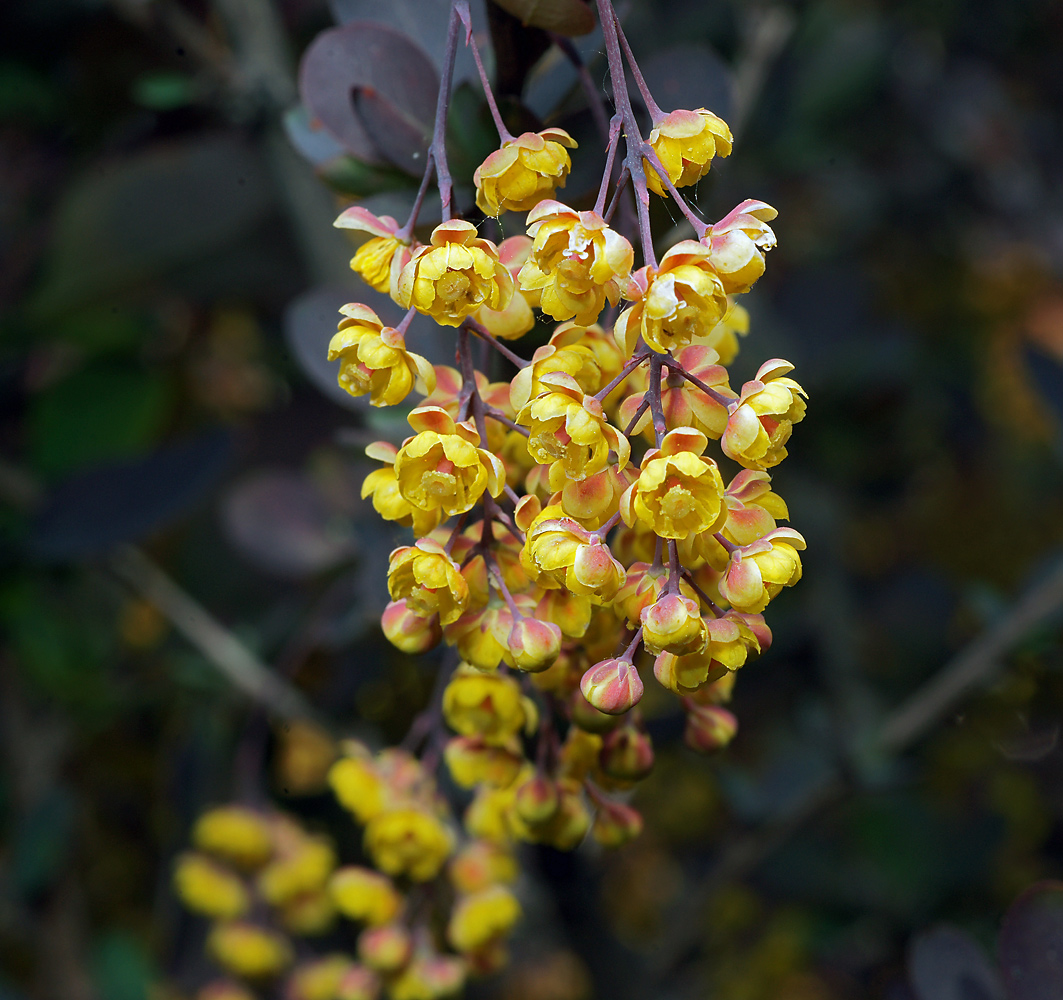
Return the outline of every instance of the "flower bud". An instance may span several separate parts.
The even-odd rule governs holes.
[[[622,846],[639,836],[643,828],[642,816],[636,809],[623,803],[603,800],[598,803],[598,808],[592,829],[592,835],[596,841],[604,846],[613,848]]]
[[[536,839],[558,850],[574,850],[582,842],[591,824],[591,817],[581,794],[575,791],[562,789],[560,808],[556,814],[543,830],[536,832]]]
[[[499,788],[508,788],[516,778],[524,762],[518,741],[514,738],[504,745],[493,745],[478,736],[458,736],[448,741],[444,751],[444,757],[453,780],[463,788],[472,788],[480,783]]]
[[[546,669],[557,659],[560,651],[562,636],[561,629],[554,623],[532,618],[524,618],[515,622],[509,634],[508,645],[514,664],[517,668],[530,672],[536,672]]]
[[[340,982],[336,994],[336,1000],[377,1000],[380,994],[381,986],[378,976],[373,972],[364,966],[353,963],[349,968]]]
[[[460,898],[454,906],[448,926],[447,936],[451,944],[460,952],[477,951],[507,935],[521,915],[521,908],[514,894],[507,888],[496,885]]]
[[[589,703],[580,691],[573,691],[568,702],[570,719],[578,729],[591,733],[604,733],[616,727],[620,722],[620,717],[602,712]]]
[[[410,654],[419,654],[428,651],[440,641],[442,634],[437,617],[423,618],[408,610],[406,599],[390,602],[386,607],[381,619],[381,627],[388,640],[401,651]]]
[[[284,1000],[331,1000],[336,997],[340,984],[350,967],[354,964],[346,955],[334,954],[304,963],[295,968],[286,984]]]
[[[548,822],[557,813],[560,802],[558,791],[555,783],[541,773],[536,773],[521,784],[517,789],[515,795],[514,808],[522,820],[532,826]]]
[[[643,641],[648,651],[655,654],[666,652],[680,655],[696,651],[706,645],[706,626],[697,601],[679,594],[665,594],[654,603],[642,611]]]
[[[647,776],[653,768],[654,758],[652,743],[648,735],[629,723],[605,735],[599,757],[599,766],[609,776],[622,781],[637,781]]]
[[[644,687],[638,672],[630,661],[620,658],[611,658],[599,662],[586,671],[581,680],[580,689],[587,702],[596,709],[610,715],[620,715],[631,709],[642,698]]]
[[[687,712],[687,720],[684,735],[686,745],[697,752],[706,753],[712,752],[727,746],[736,734],[738,726],[737,720],[733,713],[717,705],[704,705],[690,703],[686,706]]]
[[[375,971],[386,974],[393,973],[401,969],[409,962],[412,952],[412,941],[408,930],[402,924],[392,923],[381,926],[365,929],[359,936],[357,945],[359,957],[364,964]]]
[[[268,929],[254,924],[239,921],[216,923],[208,935],[206,946],[209,954],[227,971],[247,979],[263,979],[277,975],[292,961],[293,955],[291,945],[286,937]]]

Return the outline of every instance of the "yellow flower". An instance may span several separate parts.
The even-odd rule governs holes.
[[[733,140],[730,130],[725,122],[713,113],[701,108],[696,110],[675,110],[656,123],[648,139],[673,185],[678,188],[694,184],[708,173],[714,155],[725,157],[731,152]],[[644,159],[647,186],[658,195],[664,196],[666,191],[656,170]]]
[[[395,446],[387,442],[374,442],[365,448],[367,457],[386,463],[384,467],[371,472],[363,482],[361,490],[362,500],[371,496],[374,509],[383,519],[396,522],[407,527],[411,527],[416,535],[423,536],[432,531],[442,521],[443,513],[441,509],[423,510],[404,499],[399,489],[395,468],[395,461],[398,451]]]
[[[458,565],[438,542],[430,538],[422,538],[412,547],[401,547],[391,553],[388,572],[388,590],[393,600],[405,599],[409,610],[422,617],[438,614],[441,625],[446,625],[458,619],[469,604],[469,589]]]
[[[388,982],[388,995],[391,1000],[441,1000],[459,995],[465,982],[466,971],[464,963],[453,956],[443,956],[420,950],[402,972]]]
[[[328,781],[339,803],[353,814],[361,824],[365,824],[383,809],[385,801],[385,788],[384,783],[367,756],[344,756],[333,764],[328,775]]]
[[[458,952],[476,951],[507,935],[521,915],[521,907],[511,891],[502,886],[496,885],[459,898],[453,909],[447,931],[448,940]]]
[[[643,643],[648,652],[655,655],[664,652],[680,655],[692,653],[703,649],[708,637],[706,622],[702,617],[698,601],[674,592],[663,596],[641,611],[641,621],[643,632]]]
[[[238,921],[215,924],[209,933],[206,944],[207,950],[224,969],[237,975],[251,979],[257,979],[275,976],[292,962],[292,950],[287,938],[271,930],[249,923]]]
[[[543,345],[536,350],[530,362],[513,378],[510,388],[510,402],[514,412],[521,410],[530,401],[549,391],[549,387],[541,381],[547,374],[564,373],[573,378],[585,393],[595,393],[601,385],[601,370],[596,356],[588,346],[580,343],[573,343],[562,346],[551,344]]]
[[[528,446],[529,453],[538,463],[551,466],[550,487],[558,490],[568,481],[579,481],[605,468],[611,450],[617,454],[619,468],[626,466],[630,451],[629,441],[606,421],[601,403],[592,396],[585,395],[576,380],[566,374],[555,372],[542,376],[543,394],[526,404],[516,415],[516,423],[530,427]]]
[[[805,549],[805,541],[797,531],[787,528],[778,528],[749,545],[741,547],[732,552],[726,571],[718,583],[720,594],[737,611],[748,613],[760,613],[783,587],[792,586],[800,580],[802,572],[799,550]]]
[[[595,212],[578,212],[556,201],[549,200],[540,203],[527,217],[528,233],[533,239],[532,255],[519,273],[520,288],[541,293],[541,309],[557,321],[573,319],[582,326],[596,322],[607,298],[613,305],[617,302],[630,273],[634,258],[632,244],[608,226]]]
[[[205,916],[217,919],[232,919],[246,913],[249,906],[249,896],[243,881],[234,873],[199,854],[188,853],[181,856],[176,863],[173,877],[175,889],[178,896],[188,909]]]
[[[566,148],[577,148],[577,143],[563,129],[551,128],[539,133],[527,132],[510,141],[504,142],[501,148],[489,155],[474,173],[477,207],[486,215],[497,217],[503,211],[528,212],[544,199],[552,198],[557,187],[563,187],[572,164]]]
[[[649,450],[644,458],[638,480],[627,490],[621,500],[620,511],[626,525],[632,526],[636,519],[646,522],[661,538],[682,540],[706,531],[712,533],[718,531],[726,521],[727,510],[723,502],[724,487],[716,462],[701,455],[708,442],[704,434],[691,428],[680,428],[666,433],[660,449]]]
[[[388,877],[367,868],[356,866],[346,866],[336,870],[329,881],[329,893],[338,911],[349,919],[375,926],[387,924],[397,916],[402,903],[402,898]]]
[[[339,386],[355,397],[370,393],[370,403],[374,406],[394,405],[406,398],[413,387],[424,396],[435,389],[435,372],[427,360],[418,354],[406,351],[403,334],[393,328],[385,327],[372,309],[360,303],[349,303],[339,310],[346,317],[340,321],[337,333],[329,343],[328,361],[341,361],[338,377]]]
[[[727,512],[727,520],[720,532],[725,539],[740,546],[749,544],[777,528],[776,518],[787,519],[788,512],[785,502],[770,489],[770,476],[766,472],[744,469],[735,476],[725,491],[724,502]],[[703,534],[694,541],[694,550],[716,570],[723,570],[729,561],[729,551],[712,534]]]
[[[569,321],[558,325],[552,334],[548,343],[559,349],[563,349],[577,345],[591,352],[600,371],[598,382],[592,387],[575,373],[570,371],[577,379],[587,392],[594,392],[610,382],[618,375],[628,360],[621,352],[611,332],[606,332],[597,324],[585,326]],[[611,393],[603,402],[608,407],[613,397]]]
[[[401,498],[414,507],[427,511],[441,510],[447,515],[459,514],[469,510],[478,502],[486,489],[494,498],[501,494],[505,481],[505,469],[499,457],[477,447],[480,438],[469,425],[456,423],[445,410],[435,407],[420,407],[411,411],[407,419],[417,434],[405,441],[395,458],[395,473]]]
[[[294,970],[287,984],[286,1000],[337,1000],[340,985],[353,963],[346,955],[334,954],[301,965]]]
[[[497,248],[492,242],[478,237],[476,227],[460,219],[439,224],[433,232],[431,245],[418,249],[403,269],[398,282],[398,303],[404,307],[412,306],[441,325],[458,326],[470,315],[483,307],[498,311],[506,309],[515,290],[512,276],[500,259]]]
[[[484,784],[494,787],[508,787],[516,778],[524,762],[519,742],[513,737],[503,745],[490,744],[479,736],[460,736],[449,740],[445,748],[444,757],[453,781],[462,787],[469,788]]]
[[[426,809],[412,805],[404,808],[389,810],[377,816],[368,824],[365,834],[365,846],[377,868],[392,876],[406,875],[414,881],[427,881],[434,878],[450,854],[453,846],[453,838],[446,826],[434,815]]]
[[[331,928],[335,920],[336,911],[331,899],[326,891],[322,890],[299,896],[285,903],[278,912],[284,928],[291,933],[302,936],[311,936],[323,934]]]
[[[745,384],[721,438],[721,447],[726,455],[749,469],[765,470],[779,464],[788,455],[785,446],[791,434],[793,424],[802,421],[805,414],[804,389],[787,375],[795,367],[786,361],[774,359],[763,363],[755,379]]]
[[[660,353],[682,349],[697,338],[707,337],[725,315],[728,304],[723,284],[711,264],[709,249],[689,239],[676,244],[665,254],[656,270],[644,266],[631,278],[626,295],[634,300],[633,305],[619,316],[614,328],[614,335],[622,350],[629,356],[633,354],[640,335],[649,347]]]
[[[201,850],[229,861],[245,869],[253,869],[265,863],[273,852],[273,844],[269,826],[265,818],[253,810],[238,806],[224,806],[210,810],[198,819],[192,833],[193,844]]]
[[[409,654],[418,654],[426,652],[437,645],[442,636],[442,631],[436,616],[426,618],[416,615],[407,608],[405,600],[389,602],[381,617],[381,628],[387,639],[398,649]]]
[[[515,290],[508,306],[501,310],[482,307],[474,316],[495,337],[506,340],[516,340],[535,327],[533,307],[538,305],[539,297],[522,291],[516,287],[516,280],[520,269],[529,257],[532,241],[525,235],[517,235],[503,240],[498,246],[499,260],[509,271],[514,281]]]
[[[281,906],[299,896],[317,891],[323,888],[336,864],[335,854],[329,843],[323,839],[301,836],[292,843],[288,852],[274,860],[258,874],[258,888],[264,898],[273,905]]]
[[[399,227],[395,219],[389,216],[377,216],[360,206],[353,206],[342,213],[333,224],[338,228],[366,232],[372,235],[358,250],[350,263],[351,268],[357,273],[375,290],[395,298],[399,273],[410,258],[411,246],[395,237]]]
[[[761,619],[759,623],[753,621],[757,616],[748,616],[729,611],[723,618],[707,620],[706,625],[708,640],[703,649],[680,655],[665,650],[655,660],[654,674],[663,686],[682,696],[689,696],[724,676],[725,672],[738,670],[749,658],[758,654],[770,644],[770,635]]]
[[[725,406],[679,375],[670,373],[662,367],[661,382],[661,400],[667,428],[692,427],[712,438],[719,438],[725,428],[729,414]],[[685,348],[676,356],[676,360],[689,373],[724,396],[736,398],[728,383],[728,372],[718,361],[717,352],[711,348],[700,345],[692,345]],[[636,392],[626,398],[619,409],[618,421],[621,426],[627,427],[646,398],[646,392]],[[644,433],[653,440],[652,415],[647,407],[634,427],[632,433]]]
[[[442,706],[444,718],[449,726],[463,736],[477,736],[494,745],[505,745],[534,719],[534,708],[522,694],[519,683],[511,676],[495,673],[483,673],[463,663],[455,671],[444,692]]]
[[[511,851],[492,842],[483,840],[472,840],[456,853],[448,867],[448,875],[457,892],[469,894],[497,883],[511,883],[517,880],[519,869],[516,859]]]
[[[746,200],[708,230],[701,242],[710,248],[712,263],[728,294],[742,293],[748,291],[765,270],[765,253],[776,246],[775,234],[767,223],[777,217],[777,210],[761,201]]]
[[[611,602],[625,579],[624,567],[615,559],[601,537],[584,528],[571,518],[537,518],[526,535],[525,546],[521,553],[521,562],[528,574],[541,586],[554,589],[564,588],[575,594],[589,596],[595,604],[607,604]]]

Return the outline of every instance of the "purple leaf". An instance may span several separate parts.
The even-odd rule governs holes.
[[[939,925],[921,933],[912,940],[909,950],[908,965],[911,984],[917,1000],[1002,1000],[1004,994],[997,974],[979,945],[966,933],[955,927]]]
[[[998,955],[1009,1000],[1059,1000],[1063,995],[1063,881],[1045,881],[1031,886],[1014,902],[1005,915],[998,940]]]
[[[431,132],[439,83],[437,74],[426,54],[403,34],[380,24],[358,21],[322,32],[306,50],[300,67],[299,86],[303,102],[312,116],[344,147],[362,160],[379,164],[385,161],[385,155],[377,145],[354,107],[354,93],[357,88],[371,88],[409,119],[420,124],[425,132]]]

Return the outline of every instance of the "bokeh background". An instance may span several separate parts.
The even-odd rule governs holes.
[[[747,302],[753,321],[735,381],[771,355],[791,359],[811,401],[776,481],[809,545],[804,582],[772,603],[773,649],[740,675],[734,706],[742,727],[731,749],[710,760],[686,752],[664,699],[653,723],[658,769],[637,793],[647,832],[620,852],[527,850],[526,920],[509,971],[474,987],[472,996],[535,1000],[644,997],[797,1000],[996,998],[1004,975],[1014,1000],[1063,996],[1050,944],[1062,944],[1063,754],[1058,745],[1063,686],[1059,619],[1063,590],[1063,7],[1051,0],[746,2],[741,0],[631,0],[619,9],[660,104],[714,108],[736,128],[737,148],[694,192],[708,219],[753,196],[777,206],[779,246]],[[336,734],[395,742],[427,698],[435,662],[404,659],[379,636],[387,553],[396,538],[358,497],[367,440],[401,434],[402,414],[371,412],[336,391],[322,356],[340,303],[361,295],[346,265],[352,246],[330,223],[355,198],[400,217],[413,194],[417,138],[383,124],[371,134],[314,127],[348,111],[351,80],[403,96],[415,118],[442,47],[445,4],[429,0],[10,0],[0,6],[0,990],[2,1000],[157,1000],[190,996],[204,976],[201,922],[182,912],[170,889],[171,865],[199,811],[232,798],[266,796],[319,829],[347,823],[322,789]],[[493,30],[504,110],[516,122],[563,124],[582,140],[565,199],[587,199],[600,168],[592,116],[566,61],[479,4],[480,31]],[[340,48],[341,91],[296,73],[300,57],[325,29],[368,18],[407,33],[368,59]],[[465,84],[454,99],[452,164],[464,183],[494,142],[478,88]],[[598,35],[574,39],[598,85],[605,76]],[[425,325],[418,334],[433,361],[448,361],[447,337]],[[656,204],[661,233],[675,222]]]

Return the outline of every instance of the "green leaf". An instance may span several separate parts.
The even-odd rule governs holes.
[[[92,956],[92,971],[98,996],[113,1000],[147,1000],[149,987],[154,977],[151,963],[143,947],[131,935],[116,931],[107,934],[96,942]]]
[[[517,17],[527,26],[536,27],[566,35],[581,35],[589,33],[594,29],[596,21],[591,10],[583,0],[493,0],[497,5]]]
[[[172,389],[163,375],[116,366],[99,364],[88,367],[36,396],[31,405],[28,420],[29,451],[34,469],[47,476],[54,476],[105,460],[141,454],[157,439],[168,414]]]
[[[364,197],[384,192],[416,187],[417,182],[407,174],[393,167],[371,165],[352,156],[342,156],[322,164],[318,169],[319,176],[338,193]]]
[[[160,72],[142,75],[133,82],[131,93],[132,100],[137,104],[148,109],[159,111],[173,110],[193,103],[197,97],[199,89],[192,78],[184,74],[173,72]]]

